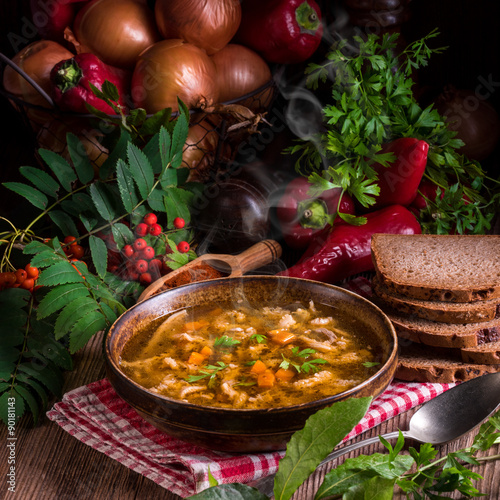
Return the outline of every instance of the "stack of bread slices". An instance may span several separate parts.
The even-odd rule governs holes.
[[[407,381],[434,382],[446,383],[464,381],[487,373],[500,371],[500,235],[403,235],[375,234],[372,239],[372,256],[375,269],[375,275],[372,282],[375,303],[385,312],[392,322],[398,335],[400,347],[399,363],[396,378]]]

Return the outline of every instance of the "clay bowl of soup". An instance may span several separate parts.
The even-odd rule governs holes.
[[[105,354],[107,377],[119,396],[134,408],[146,421],[167,434],[208,449],[230,452],[258,452],[283,450],[294,432],[301,429],[311,414],[338,401],[353,397],[377,396],[386,389],[393,378],[397,362],[397,338],[392,324],[384,313],[369,301],[342,288],[309,280],[272,276],[245,276],[238,278],[224,278],[190,284],[165,291],[131,307],[113,324],[105,339]]]

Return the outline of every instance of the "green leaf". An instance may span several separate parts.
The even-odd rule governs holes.
[[[182,156],[184,145],[186,141],[189,129],[189,120],[184,113],[179,115],[176,121],[173,132],[171,142],[171,164],[173,168],[179,168],[182,162]]]
[[[19,365],[19,371],[33,377],[47,387],[54,395],[59,396],[61,395],[62,386],[63,382],[63,378],[60,372],[54,364],[48,363],[44,365],[33,363],[28,364],[24,363]]]
[[[91,312],[75,323],[70,335],[70,352],[73,354],[85,346],[88,341],[97,333],[106,329],[107,325],[106,318],[99,312]]]
[[[6,381],[6,382],[10,380],[15,370],[16,366],[15,362],[13,361],[0,361],[0,380]]]
[[[117,223],[112,225],[112,231],[113,237],[116,243],[119,250],[120,250],[127,244],[133,242],[135,238],[133,233],[128,226],[122,223]]]
[[[102,218],[109,222],[111,222],[116,216],[114,208],[114,201],[111,192],[107,189],[106,185],[101,182],[96,182],[91,184],[89,189],[92,200],[98,212]]]
[[[116,169],[117,181],[121,199],[125,209],[130,214],[137,205],[139,201],[138,197],[136,193],[136,188],[127,165],[121,158],[117,163]]]
[[[100,179],[107,179],[110,174],[114,171],[117,163],[119,159],[126,160],[127,145],[131,139],[130,133],[122,127],[120,133],[118,140],[111,151],[108,157],[101,166],[99,170],[99,175]]]
[[[90,182],[94,179],[94,170],[83,144],[81,140],[73,133],[68,133],[66,136],[68,151],[79,180],[82,184],[86,184]]]
[[[354,398],[338,402],[328,408],[323,409],[308,418],[303,429],[294,433],[288,444],[285,456],[280,462],[280,466],[274,482],[274,493],[276,500],[288,500],[302,483],[312,474],[318,465],[352,429],[361,419],[367,411],[372,398]]]
[[[29,375],[24,373],[17,373],[17,380],[33,388],[41,400],[42,404],[42,410],[46,409],[48,405],[48,397],[45,388],[41,385]]]
[[[70,284],[60,285],[50,291],[41,301],[37,310],[37,317],[40,319],[46,317],[62,308],[70,302],[78,298],[88,295],[88,291],[84,284],[76,283],[72,283]]]
[[[38,279],[37,284],[41,286],[51,286],[68,283],[80,283],[84,280],[67,260],[62,260],[41,271]]]
[[[77,235],[78,231],[76,226],[73,220],[69,217],[67,213],[59,210],[49,210],[49,216],[54,223],[58,226],[61,231],[63,235]]]
[[[165,205],[170,218],[169,225],[171,225],[174,217],[180,217],[186,220],[190,220],[189,206],[192,200],[193,196],[190,192],[181,188],[171,187],[166,190],[164,195]]]
[[[223,484],[206,489],[199,493],[187,498],[194,500],[269,500],[269,498],[261,493],[256,489],[243,484],[233,483],[235,484]]]
[[[78,180],[74,170],[64,158],[55,152],[45,149],[39,149],[38,153],[55,175],[62,187],[68,192],[72,192],[72,184]]]
[[[0,362],[5,363],[8,365],[15,362],[19,357],[20,353],[19,349],[13,346],[4,345],[0,345]]]
[[[130,142],[127,149],[129,169],[143,199],[147,198],[153,187],[154,181],[154,176],[153,169],[148,159],[142,151]]]
[[[18,384],[15,387],[13,391],[15,395],[23,399],[28,405],[33,415],[33,420],[35,424],[37,423],[39,414],[39,409],[38,404],[36,400],[29,390]]]
[[[61,343],[57,342],[51,332],[48,334],[43,334],[39,332],[36,334],[32,333],[28,338],[28,348],[32,356],[43,362],[51,361],[52,362],[59,367],[65,370],[71,370],[73,365],[71,355],[70,357],[68,350]]]
[[[62,310],[55,321],[54,328],[54,335],[57,340],[61,338],[70,332],[76,322],[82,317],[90,312],[97,311],[99,307],[98,303],[92,298],[88,296],[80,297],[67,304]]]
[[[36,254],[32,257],[30,262],[33,266],[41,269],[52,265],[58,262],[66,261],[65,257],[63,257],[57,253],[52,249],[48,249]]]
[[[96,269],[98,275],[102,278],[106,274],[107,268],[107,248],[105,243],[102,239],[92,235],[89,238],[89,245],[91,253],[93,263]]]
[[[15,192],[24,198],[37,208],[44,210],[48,207],[48,199],[43,193],[36,189],[28,185],[16,182],[6,182],[2,184],[7,188]]]
[[[171,142],[171,136],[163,126],[159,133],[159,147],[162,165],[162,177],[160,177],[160,181],[168,168],[167,168],[170,164],[172,159]]]
[[[31,181],[34,185],[36,187],[45,194],[54,198],[56,198],[60,185],[56,182],[54,178],[47,173],[40,169],[28,166],[23,166],[19,168],[20,173],[27,179]]]
[[[4,393],[0,396],[0,418],[9,429],[9,436],[7,437],[14,437],[14,430],[11,426],[15,426],[17,421],[20,419],[24,412],[25,407],[23,398],[12,390]],[[10,434],[11,430],[12,428],[12,436]]]

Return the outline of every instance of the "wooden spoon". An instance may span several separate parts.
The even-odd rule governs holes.
[[[174,287],[174,281],[182,275],[183,281],[187,283],[201,281],[213,278],[213,274],[206,271],[204,267],[200,267],[200,262],[212,268],[216,275],[218,274],[222,277],[238,277],[249,271],[274,262],[282,255],[282,249],[279,243],[273,240],[268,239],[257,243],[241,253],[237,255],[221,254],[204,254],[178,269],[169,273],[157,280],[146,288],[139,297],[138,302],[142,301],[160,292]]]

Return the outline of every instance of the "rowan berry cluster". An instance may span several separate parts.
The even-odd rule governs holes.
[[[37,267],[32,266],[28,263],[24,269],[20,268],[15,271],[9,272],[0,272],[0,290],[7,288],[22,288],[33,292],[36,285],[36,281],[39,275],[39,271]]]

